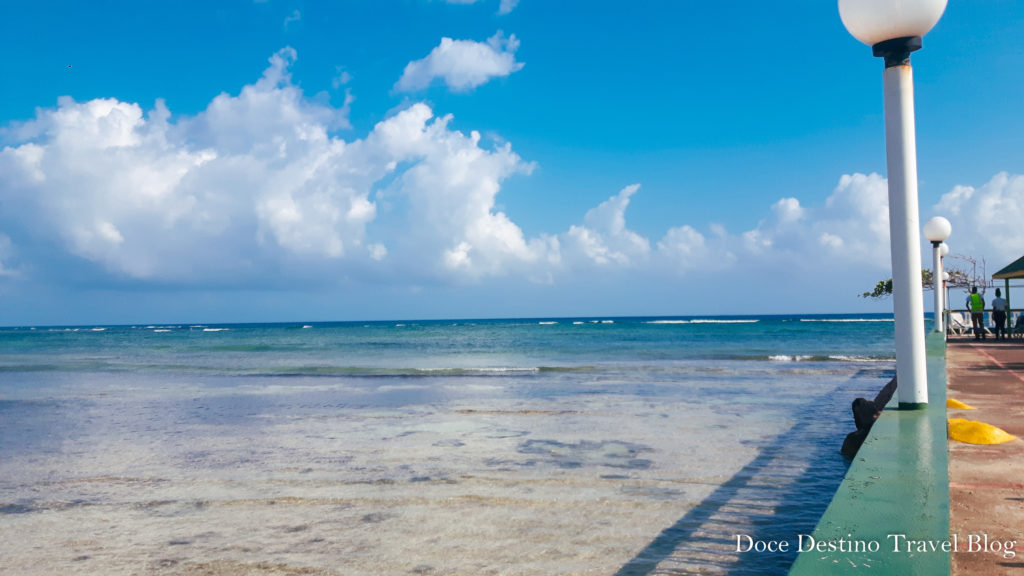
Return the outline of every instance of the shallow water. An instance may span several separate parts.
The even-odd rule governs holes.
[[[783,539],[811,531],[846,469],[837,449],[852,426],[848,402],[876,392],[892,373],[890,323],[828,324],[761,318],[757,322],[704,324],[688,319],[616,319],[614,323],[567,320],[461,323],[282,326],[180,327],[108,327],[102,331],[0,330],[0,568],[12,574],[532,574],[784,574],[793,556],[736,554],[736,534]]]

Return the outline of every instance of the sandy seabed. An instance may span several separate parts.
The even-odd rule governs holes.
[[[168,403],[98,397],[70,423],[78,432],[62,434],[45,450],[19,455],[0,464],[0,572],[23,575],[82,574],[236,575],[305,574],[344,575],[575,575],[725,573],[736,560],[734,534],[749,533],[775,521],[776,507],[807,469],[807,459],[770,447],[794,425],[790,407],[680,397],[654,398],[597,392],[573,397],[533,398],[483,394],[482,399],[369,410],[311,402],[296,410],[253,409],[241,419],[193,418],[186,415],[209,408],[202,394]]]

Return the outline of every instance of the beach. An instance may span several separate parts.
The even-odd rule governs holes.
[[[851,428],[849,401],[875,392],[892,374],[891,319],[855,317],[814,317],[583,319],[202,326],[147,326],[4,329],[0,371],[0,556],[4,570],[19,574],[524,574],[784,573],[796,554],[737,554],[735,538],[810,533],[846,470],[837,448]]]

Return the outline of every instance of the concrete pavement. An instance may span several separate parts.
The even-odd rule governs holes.
[[[951,574],[957,575],[983,576],[987,575],[1024,574],[1024,343],[1020,340],[997,342],[991,337],[982,341],[954,336],[947,341],[947,396],[973,406],[975,410],[948,409],[948,415],[988,423],[1018,437],[1013,441],[996,445],[972,445],[949,440],[949,463],[950,535],[957,538],[958,545],[951,555]]]

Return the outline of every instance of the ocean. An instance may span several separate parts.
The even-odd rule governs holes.
[[[871,398],[895,373],[892,315],[600,318],[0,328],[0,574],[109,574],[550,575],[785,574],[795,554],[744,550],[747,540],[789,540],[812,531],[847,469],[838,447],[853,425],[849,403],[858,396]]]

